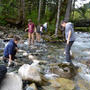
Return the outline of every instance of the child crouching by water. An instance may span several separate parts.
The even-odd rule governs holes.
[[[29,45],[34,44],[34,32],[35,26],[31,19],[29,19],[28,22],[28,28],[25,29],[26,32],[28,29],[28,33]]]
[[[17,36],[14,36],[14,38],[10,40],[8,44],[7,45],[4,50],[4,54],[3,59],[5,63],[8,63],[8,66],[11,66],[15,58],[16,52],[17,54],[18,49],[17,45],[20,40],[21,39]]]

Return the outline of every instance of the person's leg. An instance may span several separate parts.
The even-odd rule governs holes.
[[[47,28],[45,28],[45,32],[47,32]]]
[[[36,31],[36,40],[38,43],[38,33]]]
[[[9,57],[7,57],[3,56],[3,61],[4,63],[8,63]]]
[[[38,42],[40,42],[41,37],[39,33],[39,37]]]
[[[34,43],[34,33],[31,34],[32,40],[31,39],[32,43],[33,45]]]
[[[39,43],[39,33],[37,33],[37,40]]]
[[[70,50],[73,43],[73,41],[70,41],[68,45],[66,45],[66,61],[69,62],[73,62],[71,61]]]
[[[28,33],[29,45],[31,44],[31,33]]]
[[[15,56],[17,52],[17,50],[14,50],[12,57],[12,59],[13,61],[16,57]]]

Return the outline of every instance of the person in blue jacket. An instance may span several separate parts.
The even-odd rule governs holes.
[[[16,53],[18,49],[17,47],[18,41],[21,39],[17,36],[14,36],[14,38],[10,40],[6,47],[5,46],[4,53],[4,63],[8,58],[8,65],[10,66],[12,62],[15,58]]]

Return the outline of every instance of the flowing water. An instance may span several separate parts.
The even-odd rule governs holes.
[[[72,52],[73,56],[72,61],[74,65],[79,67],[80,70],[73,80],[75,83],[75,90],[89,90],[90,86],[90,67],[86,65],[86,62],[90,60],[90,33],[84,32],[85,33],[80,32],[76,32],[76,40],[73,45],[72,48]],[[18,44],[18,45],[20,49],[25,51],[26,53],[30,53],[36,57],[37,57],[38,60],[41,60],[48,61],[48,63],[57,63],[65,61],[65,57],[64,53],[65,43],[46,43],[44,42],[40,43],[36,43],[35,41],[35,45],[30,47],[28,47],[28,43],[27,40],[23,40],[23,42]],[[23,56],[21,53],[17,54],[17,57],[22,60],[19,62],[23,62],[22,61],[26,63],[29,63],[29,61],[27,57],[25,57],[25,53],[23,53]],[[3,51],[4,45],[8,44],[6,43],[8,42],[3,42],[3,39],[0,39],[0,56],[2,56],[2,53],[1,52]]]

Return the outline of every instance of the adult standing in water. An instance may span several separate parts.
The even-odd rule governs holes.
[[[34,44],[34,32],[35,26],[31,19],[29,19],[28,22],[28,28],[25,29],[26,32],[28,29],[28,33],[29,45]]]
[[[72,63],[70,54],[70,50],[75,40],[75,36],[73,24],[71,22],[67,22],[64,20],[62,21],[61,22],[61,26],[65,28],[65,37],[67,42],[66,43],[66,49],[65,47],[66,55],[66,61],[68,62],[65,62],[69,64]]]

